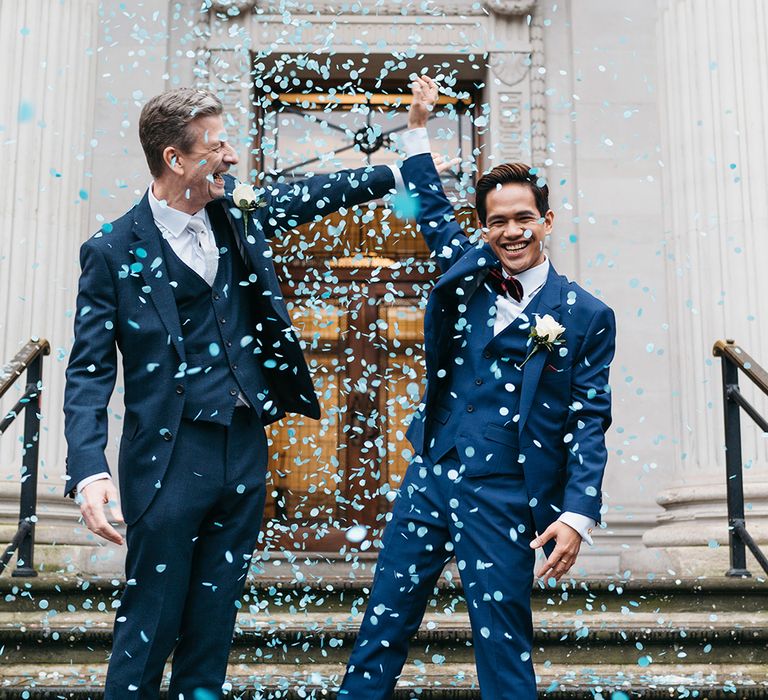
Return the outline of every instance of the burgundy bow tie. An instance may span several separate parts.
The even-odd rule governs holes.
[[[486,279],[486,280],[497,294],[509,294],[515,301],[520,302],[523,296],[523,288],[521,283],[514,277],[506,277],[499,268],[491,268]]]

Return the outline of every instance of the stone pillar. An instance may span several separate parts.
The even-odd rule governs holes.
[[[4,86],[0,96],[0,150],[3,166],[0,198],[0,364],[7,362],[31,336],[46,337],[53,348],[44,365],[37,540],[44,547],[54,541],[67,544],[86,541],[76,521],[77,509],[63,498],[64,484],[63,393],[65,360],[71,339],[78,268],[77,249],[88,228],[89,203],[98,190],[91,176],[92,152],[99,146],[93,132],[98,40],[98,0],[26,0],[22,3],[0,3],[0,63],[3,67]],[[22,419],[0,438],[0,544],[5,545],[17,526]],[[23,388],[20,382],[2,401],[3,413],[12,407]],[[66,565],[77,552],[67,547],[56,549],[57,565]]]
[[[534,52],[531,44],[532,32],[526,19],[536,10],[536,0],[516,1],[495,0],[485,3],[492,16],[489,25],[490,36],[487,44],[489,68],[483,98],[484,114],[479,117],[488,121],[488,131],[484,133],[484,123],[476,123],[479,134],[485,136],[485,147],[482,159],[484,170],[497,164],[512,161],[533,162],[533,137],[536,132],[543,133],[543,111],[534,113],[532,107],[532,83],[535,76],[542,78],[533,67]]]
[[[768,258],[768,243],[765,234],[768,217],[766,162],[768,147],[764,123],[764,97],[768,92],[768,72],[761,57],[768,55],[768,13],[762,1],[700,3],[696,0],[659,0],[659,26],[663,180],[666,240],[664,253],[672,299],[670,325],[673,341],[672,397],[675,417],[676,459],[670,488],[660,494],[658,502],[665,510],[656,527],[646,532],[643,541],[650,549],[645,563],[650,571],[671,568],[679,574],[723,573],[727,567],[724,447],[720,362],[711,356],[715,339],[733,338],[758,361],[768,366],[768,318],[764,311],[768,280],[760,265]],[[742,425],[747,528],[760,543],[768,543],[768,479],[765,438],[744,415]],[[750,390],[744,390],[765,416],[767,405]],[[759,569],[753,559],[749,566],[755,574]]]

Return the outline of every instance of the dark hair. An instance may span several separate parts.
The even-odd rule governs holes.
[[[174,146],[184,153],[188,153],[195,145],[197,134],[188,126],[195,118],[221,114],[223,110],[221,101],[209,91],[191,88],[177,88],[163,93],[152,98],[143,106],[139,121],[139,137],[152,177],[160,177],[164,171],[163,151],[169,146]]]
[[[475,187],[476,193],[476,211],[481,224],[485,225],[487,216],[486,197],[490,191],[507,184],[524,184],[530,188],[534,196],[536,205],[540,214],[544,217],[549,209],[548,198],[549,192],[547,184],[538,185],[539,177],[536,170],[527,164],[519,163],[505,163],[495,167],[478,180]]]

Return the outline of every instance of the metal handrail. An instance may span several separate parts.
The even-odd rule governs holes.
[[[747,530],[745,521],[740,418],[740,410],[744,410],[763,432],[768,432],[768,422],[747,400],[740,391],[738,374],[741,370],[764,394],[768,395],[768,372],[757,363],[733,340],[718,340],[713,347],[713,355],[722,359],[722,369],[726,463],[726,478],[729,531],[730,569],[726,572],[726,576],[738,577],[751,576],[746,564],[746,549],[748,548],[764,571],[768,574],[768,559]]]
[[[42,390],[42,369],[43,357],[50,354],[50,346],[47,340],[33,338],[16,354],[12,360],[0,369],[0,399],[26,371],[26,383],[23,394],[12,409],[0,420],[0,436],[4,433],[17,417],[24,411],[24,426],[19,525],[16,533],[0,558],[0,575],[4,571],[14,554],[18,552],[14,577],[33,577],[37,575],[34,565],[34,538],[36,517],[40,422],[40,405]]]

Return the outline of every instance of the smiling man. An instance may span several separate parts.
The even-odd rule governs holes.
[[[615,322],[612,310],[584,290],[556,273],[545,253],[545,239],[552,231],[554,215],[548,204],[548,187],[529,166],[519,163],[498,165],[476,183],[476,211],[483,230],[482,240],[472,243],[459,227],[431,157],[425,123],[438,94],[435,83],[424,76],[416,81],[404,142],[408,157],[400,170],[415,204],[421,231],[442,272],[429,297],[424,324],[427,388],[406,435],[415,450],[385,532],[366,612],[339,696],[353,700],[389,700],[441,569],[454,557],[462,579],[472,630],[482,700],[535,700],[536,684],[532,661],[533,636],[530,601],[535,549],[542,546],[548,555],[536,574],[558,580],[574,566],[581,544],[600,517],[602,477],[607,457],[604,434],[610,423],[609,365],[614,353]]]
[[[221,697],[237,608],[263,515],[267,453],[265,426],[290,412],[318,418],[318,401],[275,275],[267,238],[333,212],[387,194],[396,184],[390,167],[361,168],[265,188],[251,212],[243,211],[231,200],[235,181],[226,172],[239,161],[224,129],[221,103],[211,92],[178,88],[151,99],[143,109],[138,130],[153,182],[137,206],[83,243],[74,342],[68,367],[65,400],[68,494],[77,494],[85,522],[91,531],[120,545],[124,538],[107,520],[104,507],[110,503],[115,521],[123,518],[104,453],[107,437],[107,406],[117,375],[117,348],[122,356],[125,410],[119,460],[120,501],[127,525],[126,586],[117,614],[105,693],[106,700],[157,700],[165,662],[174,651],[169,698],[180,700]]]

